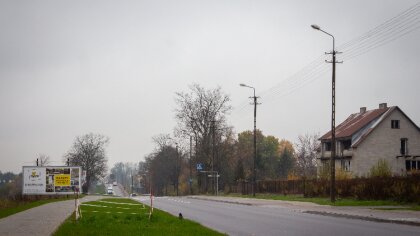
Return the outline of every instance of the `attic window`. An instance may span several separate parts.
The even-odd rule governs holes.
[[[398,120],[391,120],[391,128],[394,129],[399,129],[400,127],[400,121]]]

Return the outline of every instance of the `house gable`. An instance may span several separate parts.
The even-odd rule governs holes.
[[[406,161],[410,161],[416,156],[420,156],[420,132],[417,125],[414,124],[398,107],[394,107],[388,114],[385,114],[371,130],[365,134],[364,138],[360,141],[354,151],[352,171],[354,171],[354,174],[360,176],[367,175],[369,172],[371,167],[377,164],[380,159],[386,160],[390,166],[393,174],[402,175],[406,173]],[[400,151],[401,143],[401,139],[408,139],[408,156],[401,156]],[[400,128],[392,128],[391,123],[392,120],[399,120],[400,124]]]

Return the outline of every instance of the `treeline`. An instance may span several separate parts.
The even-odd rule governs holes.
[[[14,200],[20,198],[21,194],[22,186],[22,174],[15,174],[11,172],[7,172],[3,173],[0,170],[0,200],[3,199],[9,199]]]
[[[222,191],[232,185],[236,185],[240,181],[252,181],[254,160],[253,137],[253,131],[244,131],[236,134],[227,121],[227,116],[231,110],[229,96],[222,91],[220,87],[215,89],[206,89],[197,84],[192,84],[187,92],[177,92],[175,99],[176,105],[175,116],[178,125],[174,128],[173,135],[163,134],[158,135],[153,138],[156,147],[154,151],[145,157],[145,161],[139,163],[136,175],[143,193],[153,191],[155,195],[166,195],[206,193],[214,193],[216,186],[216,171],[219,175],[218,190]],[[306,176],[316,176],[316,157],[319,144],[317,135],[307,135],[299,137],[297,143],[293,144],[289,141],[270,135],[265,135],[261,130],[257,130],[256,135],[257,145],[256,172],[257,180],[291,179]],[[197,163],[202,167],[201,171],[197,169]]]

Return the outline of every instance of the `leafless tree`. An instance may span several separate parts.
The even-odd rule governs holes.
[[[212,126],[212,122],[216,122],[215,126],[220,129],[226,127],[226,115],[231,110],[231,106],[228,104],[230,101],[230,97],[222,92],[220,87],[212,90],[211,89],[207,90],[196,83],[190,86],[190,92],[177,92],[175,100],[178,106],[176,110],[176,118],[178,122],[178,131],[188,136],[192,135],[198,139],[202,139],[210,135]]]
[[[38,156],[37,157],[39,166],[46,166],[50,164],[50,157],[48,155],[44,154],[38,154]]]
[[[106,172],[107,168],[107,161],[105,149],[109,142],[108,138],[102,135],[90,133],[85,135],[76,137],[72,147],[65,156],[65,160],[69,159],[70,165],[81,166],[84,171],[86,171],[86,182],[83,186],[83,192],[87,192],[91,184],[95,181],[101,178],[105,177]]]
[[[320,144],[319,139],[318,141],[319,135],[317,134],[308,134],[304,135],[300,135],[295,145],[295,152],[296,150],[295,157],[296,157],[295,170],[296,174],[304,178],[315,176],[316,174],[318,151]]]
[[[189,88],[189,92],[180,92],[176,93],[175,101],[177,105],[175,112],[175,115],[178,125],[175,131],[176,136],[182,136],[188,140],[192,135],[195,149],[194,154],[194,161],[197,162],[203,163],[207,166],[213,165],[212,161],[212,157],[216,156],[218,144],[223,139],[219,138],[222,136],[230,129],[227,124],[226,120],[226,116],[231,109],[230,103],[230,97],[223,92],[220,87],[213,89],[206,89],[197,84],[192,84]]]

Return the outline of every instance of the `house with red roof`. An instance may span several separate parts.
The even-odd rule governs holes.
[[[336,127],[336,168],[351,172],[355,176],[367,176],[372,166],[376,165],[379,160],[383,159],[387,161],[394,175],[403,175],[412,170],[420,170],[420,128],[397,106],[388,107],[386,103],[380,103],[378,109],[366,110],[366,107],[360,108],[360,112],[352,114],[343,122]],[[331,130],[320,138],[321,144],[321,151],[319,159],[319,166],[328,164],[331,157]]]

